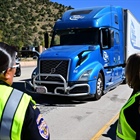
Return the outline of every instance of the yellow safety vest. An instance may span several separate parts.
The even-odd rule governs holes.
[[[0,139],[9,140],[20,140],[21,138],[21,133],[24,120],[26,111],[29,103],[31,100],[35,105],[35,103],[29,95],[25,94],[24,93],[20,91],[4,85],[0,85]]]
[[[119,117],[116,131],[117,137],[118,140],[119,138],[125,140],[134,140],[136,137],[136,133],[130,126],[127,122],[124,115],[124,110],[130,106],[134,103],[135,103],[135,100],[137,96],[140,96],[140,92],[138,92],[138,93],[132,96],[122,108],[120,112],[120,116]]]

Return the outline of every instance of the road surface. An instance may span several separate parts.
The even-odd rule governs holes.
[[[127,85],[121,85],[116,88],[110,91],[106,94],[99,100],[98,101],[90,100],[76,100],[68,98],[53,96],[44,95],[28,93],[30,95],[31,95],[36,102],[42,113],[49,127],[51,135],[51,140],[115,140],[115,132],[117,119],[120,108],[122,107],[129,97],[132,91]],[[22,67],[22,73],[21,77],[14,77],[14,82],[13,86],[21,90],[27,91],[24,88],[24,82],[30,80],[31,74],[31,73],[35,67]]]

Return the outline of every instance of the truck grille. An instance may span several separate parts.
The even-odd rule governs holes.
[[[62,75],[65,79],[67,81],[68,68],[69,60],[40,60],[40,73],[54,74],[58,74]],[[55,81],[62,82],[62,80],[58,77],[52,77],[48,76],[50,77],[41,76],[41,80],[51,81]]]

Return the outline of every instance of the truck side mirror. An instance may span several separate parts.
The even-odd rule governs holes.
[[[48,48],[49,40],[49,36],[47,32],[44,34],[44,41],[46,50]]]
[[[115,46],[114,45],[114,31],[113,30],[109,30],[109,38],[108,36],[109,41],[108,39],[109,47]]]

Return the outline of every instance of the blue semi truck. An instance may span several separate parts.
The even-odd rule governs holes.
[[[101,96],[125,81],[125,64],[128,57],[132,54],[140,51],[140,24],[128,9],[124,9],[119,6],[102,6],[98,7],[95,7],[79,9],[75,9],[69,10],[64,13],[61,18],[57,20],[54,26],[52,38],[50,48],[48,45],[48,33],[45,34],[45,44],[47,49],[41,53],[38,59],[37,66],[32,74],[31,80],[29,83],[35,93],[47,94],[54,95],[76,97],[93,97],[98,100]],[[27,90],[27,82],[25,85]]]

